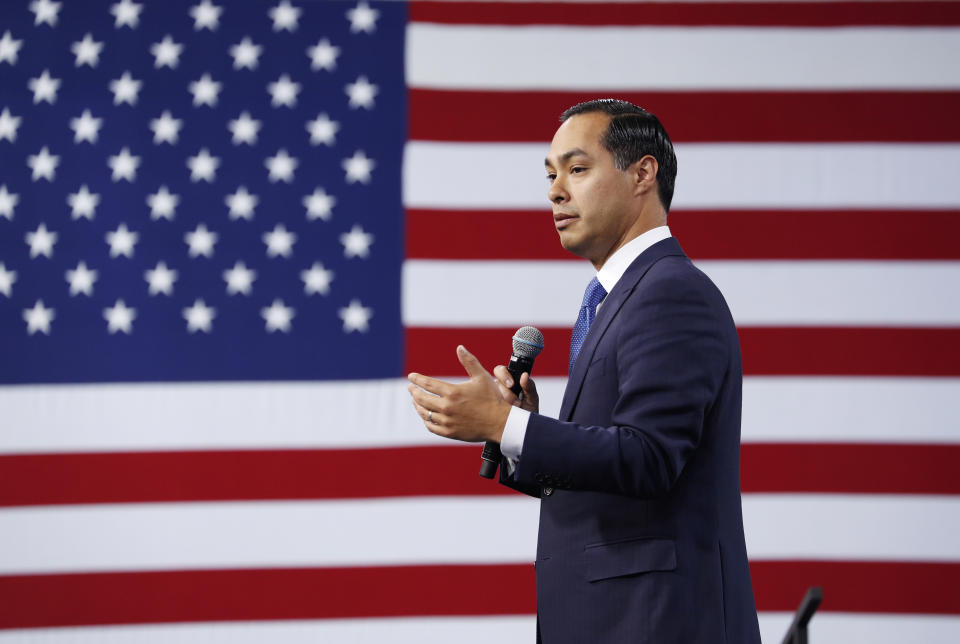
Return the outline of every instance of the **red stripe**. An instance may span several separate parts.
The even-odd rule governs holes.
[[[763,2],[725,3],[699,2],[629,4],[625,3],[520,3],[484,2],[457,3],[424,1],[410,3],[410,21],[453,24],[532,25],[611,25],[746,26],[783,26],[808,27],[870,25],[899,26],[943,26],[960,24],[960,7],[950,2]]]
[[[454,445],[438,447],[391,448],[354,450],[294,450],[40,454],[0,456],[0,507],[44,505],[160,502],[335,499],[425,496],[477,496],[514,494],[510,489],[479,477],[479,446]],[[748,493],[960,494],[960,480],[955,471],[960,458],[960,445],[868,444],[747,444],[742,445],[742,491]],[[430,462],[430,468],[405,466]],[[356,478],[357,471],[370,473]]]
[[[533,614],[535,610],[534,568],[531,564],[505,565],[398,566],[392,567],[174,571],[0,576],[0,629],[113,624],[428,616]],[[752,561],[751,573],[759,611],[794,611],[808,586],[822,585],[825,595],[820,611],[882,613],[960,614],[960,563],[938,563],[781,561]]]
[[[743,327],[739,329],[745,375],[916,376],[960,376],[960,328],[767,327]],[[438,376],[451,376],[464,373],[454,353],[457,344],[464,344],[488,369],[509,359],[509,340],[515,328],[441,328],[411,327],[406,329],[406,370]],[[537,360],[535,371],[539,376],[567,376],[570,328],[542,328],[546,348]]]
[[[336,499],[446,495],[483,495],[505,493],[510,491],[479,476],[479,446],[441,446],[362,449],[91,453],[0,455],[0,506],[93,503],[289,499]],[[356,471],[369,473],[357,478]]]
[[[960,479],[955,472],[960,459],[960,444],[774,444],[748,443],[741,446],[741,489],[745,493],[938,494],[960,494]]]
[[[770,259],[793,260],[860,259],[901,260],[960,260],[960,211],[689,211],[677,210],[670,214],[669,225],[689,256],[697,260],[720,259],[755,260]],[[413,259],[455,259],[580,260],[560,246],[549,207],[542,210],[502,211],[406,210],[406,257]],[[903,233],[904,221],[923,234],[907,235]]]
[[[679,92],[652,91],[648,92],[615,92],[616,96],[635,103],[660,116],[674,142],[935,142],[960,141],[960,91],[707,91]],[[409,90],[409,137],[414,140],[512,142],[550,142],[557,127],[559,114],[571,105],[605,95],[610,91],[553,92],[517,91],[451,91],[413,88]],[[909,114],[910,118],[893,118],[894,114]]]

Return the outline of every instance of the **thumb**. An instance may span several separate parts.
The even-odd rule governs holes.
[[[460,362],[470,377],[482,376],[487,377],[488,375],[486,371],[474,355],[469,352],[462,344],[457,347],[457,355]]]

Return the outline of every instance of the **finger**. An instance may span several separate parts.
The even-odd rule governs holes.
[[[493,373],[498,382],[504,387],[508,389],[513,386],[513,379],[506,367],[502,365],[497,365],[494,369]]]
[[[525,395],[536,395],[537,391],[535,383],[530,376],[528,372],[524,372],[520,378],[520,384],[523,391]]]
[[[429,393],[415,386],[411,385],[407,388],[416,405],[425,409],[424,416],[428,411],[440,412],[440,397]]]
[[[480,376],[489,377],[488,373],[473,354],[472,354],[462,345],[457,346],[457,355],[459,360],[471,378]]]
[[[444,381],[426,376],[418,373],[411,373],[407,376],[409,381],[418,387],[436,395],[447,395],[451,392],[452,385]]]

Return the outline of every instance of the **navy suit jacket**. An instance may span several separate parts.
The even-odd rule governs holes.
[[[541,498],[539,535],[536,562],[539,633],[546,644],[619,643],[679,644],[704,643],[750,644],[761,642],[744,540],[739,479],[742,370],[737,330],[723,296],[707,276],[694,267],[674,238],[668,238],[643,251],[604,300],[582,348],[566,388],[558,420],[537,414],[530,415],[520,459],[512,478],[501,473],[502,483]]]

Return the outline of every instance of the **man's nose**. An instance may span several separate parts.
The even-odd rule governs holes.
[[[548,198],[552,204],[560,204],[566,201],[568,197],[559,177],[550,184],[548,191]]]

